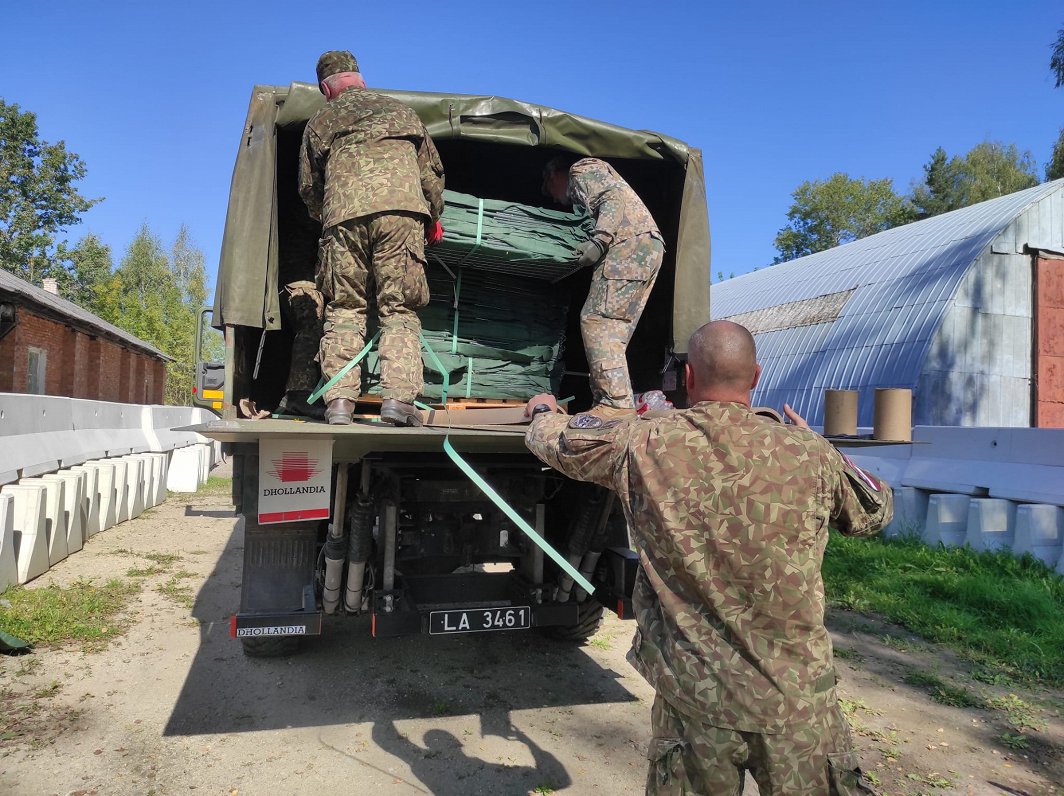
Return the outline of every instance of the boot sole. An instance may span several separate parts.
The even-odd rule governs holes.
[[[419,417],[415,417],[406,413],[401,413],[387,412],[381,411],[381,420],[397,427],[420,427],[422,424]]]

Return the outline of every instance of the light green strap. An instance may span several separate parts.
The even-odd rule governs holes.
[[[512,521],[578,584],[582,588],[590,595],[594,592],[594,586],[560,554],[491,487],[452,447],[449,438],[445,436],[443,448],[449,457],[502,512]]]
[[[419,336],[422,346],[427,353],[434,364],[438,372],[442,375],[443,381],[441,395],[441,403],[446,406],[449,387],[449,372],[444,366],[425,338],[423,333],[419,331]]]
[[[378,330],[360,352],[335,375],[327,382],[323,386],[319,381],[319,387],[308,397],[308,405],[316,402],[322,395],[345,375],[366,356],[380,335],[380,330]]]
[[[473,358],[469,357],[467,360],[467,369],[466,386],[465,397],[470,399],[471,395],[473,375]]]
[[[452,333],[451,352],[453,354],[457,353],[458,339],[459,313],[459,306],[462,276],[462,270],[460,266],[457,271],[457,275],[454,288],[454,302],[453,306],[454,312],[454,320]]]

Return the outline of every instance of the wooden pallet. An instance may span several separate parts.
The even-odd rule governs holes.
[[[446,408],[452,411],[463,410],[490,409],[524,407],[528,401],[516,399],[464,398],[448,399]],[[374,406],[379,407],[382,402],[382,397],[375,395],[366,395],[358,398],[356,403],[367,407]],[[445,407],[442,403],[428,400],[425,404],[439,410]]]

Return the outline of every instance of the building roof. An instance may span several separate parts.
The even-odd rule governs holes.
[[[149,343],[117,327],[66,299],[37,287],[10,272],[0,269],[0,294],[12,294],[83,327],[87,327],[108,337],[115,338],[155,357],[167,361],[174,361],[171,357]]]
[[[1047,199],[1053,203],[1050,228],[1029,230],[1026,242],[1033,248],[1058,248],[1064,236],[1064,180],[1059,180],[876,234],[838,247],[730,279],[712,286],[712,318],[736,320],[754,331],[763,373],[755,398],[756,402],[776,406],[785,401],[814,422],[820,422],[822,389],[871,389],[875,387],[916,387],[929,346],[962,278],[980,255],[1008,225],[1032,205]]]

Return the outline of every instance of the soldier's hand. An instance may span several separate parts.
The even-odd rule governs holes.
[[[439,244],[442,240],[444,233],[444,229],[440,221],[436,220],[433,224],[426,224],[426,245],[433,246]]]
[[[544,411],[540,407],[546,406],[550,412],[558,412],[558,405],[554,396],[549,393],[541,393],[531,398],[526,405],[524,413],[526,417],[532,418],[537,412],[538,408],[540,412]]]
[[[604,246],[594,238],[586,242],[579,245],[574,252],[576,256],[576,264],[580,267],[595,266],[605,255],[606,251]]]
[[[791,423],[800,428],[809,428],[807,421],[794,410],[786,403],[784,403],[783,407],[785,415]]]

